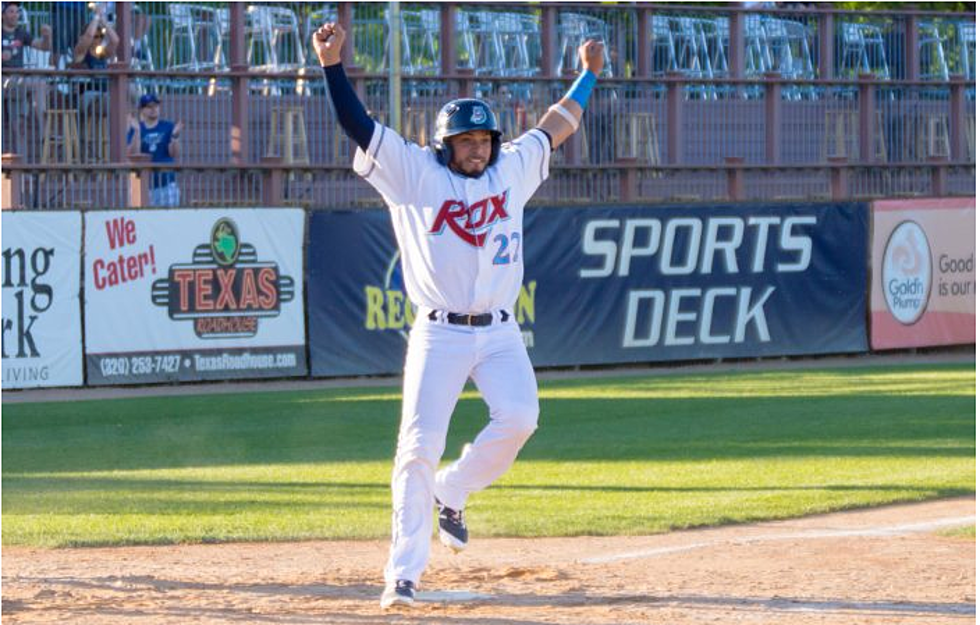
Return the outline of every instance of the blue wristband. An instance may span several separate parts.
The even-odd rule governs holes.
[[[592,71],[585,69],[580,75],[566,94],[567,97],[577,102],[583,110],[585,109],[592,90],[597,81],[597,77]]]

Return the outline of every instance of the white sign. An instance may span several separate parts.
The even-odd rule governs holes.
[[[905,325],[915,324],[926,309],[930,293],[932,278],[931,253],[927,237],[922,228],[915,221],[905,221],[895,228],[889,238],[882,261],[882,285],[888,309],[896,320]]]
[[[86,213],[85,260],[86,312],[86,352],[90,384],[98,384],[296,375],[306,374],[303,281],[304,212],[300,209],[211,209],[168,211],[138,210]]]
[[[2,388],[7,389],[61,386],[80,386],[83,382],[81,337],[80,276],[81,215],[75,212],[4,212],[2,216]]]

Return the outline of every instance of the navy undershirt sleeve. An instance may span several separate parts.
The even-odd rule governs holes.
[[[549,148],[554,152],[554,144],[553,139],[550,134],[542,128],[538,127],[536,129],[546,136],[548,139]]]
[[[331,99],[340,124],[348,136],[363,150],[367,150],[374,132],[375,122],[370,118],[348,79],[341,63],[337,63],[323,68]]]

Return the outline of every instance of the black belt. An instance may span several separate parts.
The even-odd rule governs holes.
[[[492,324],[494,317],[493,313],[475,314],[463,314],[450,312],[446,314],[446,320],[449,324],[479,327],[484,327]],[[506,322],[509,318],[509,314],[504,310],[500,311],[501,317],[501,322]],[[428,316],[430,320],[435,321],[438,319],[437,311],[431,311]]]

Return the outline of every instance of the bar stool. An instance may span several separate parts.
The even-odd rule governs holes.
[[[933,157],[949,157],[951,153],[949,139],[948,116],[941,114],[928,113],[919,117],[916,127],[915,155],[918,160]]]
[[[45,164],[61,164],[80,165],[82,160],[78,127],[78,111],[74,109],[50,109],[45,112],[45,121],[40,163]],[[75,178],[72,172],[68,177],[73,183]],[[40,182],[44,182],[45,174],[40,174]]]
[[[91,163],[104,163],[108,161],[109,152],[108,149],[108,119],[97,114],[91,115],[85,121],[83,133],[84,137],[84,161]]]
[[[632,112],[628,116],[617,119],[616,135],[616,158],[636,158],[639,162],[656,166],[661,164],[655,114],[646,112]]]
[[[42,143],[41,163],[48,164],[62,163],[67,164],[81,164],[81,154],[78,127],[78,111],[74,109],[50,109],[45,112],[45,120],[44,135]],[[57,151],[61,148],[60,157]]]
[[[302,106],[283,106],[271,108],[270,116],[269,135],[265,154],[266,158],[280,156],[284,165],[310,164],[308,144],[305,121],[304,110]]]
[[[429,110],[418,108],[409,108],[405,110],[404,129],[404,138],[415,141],[422,147],[428,145],[429,117]]]
[[[81,152],[78,127],[78,113],[76,109],[49,109],[45,112],[44,131],[40,162],[44,164],[62,164],[81,165]],[[39,184],[43,184],[47,175],[43,173],[39,177]],[[69,172],[68,177],[71,182],[75,182],[75,175]]]
[[[856,111],[839,110],[829,110],[825,112],[824,129],[824,136],[822,144],[822,158],[825,162],[829,157],[844,157],[848,158],[857,157],[860,151],[858,141],[859,137],[858,120],[858,115]],[[874,159],[887,160],[887,151],[885,143],[884,122],[882,112],[877,112],[875,118],[875,125],[873,133]]]

